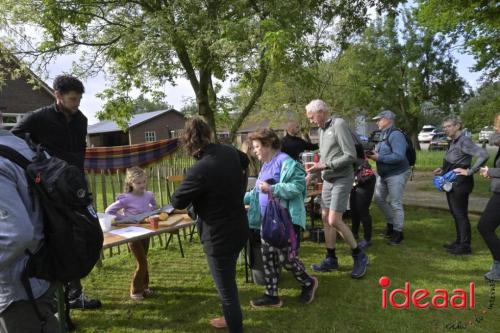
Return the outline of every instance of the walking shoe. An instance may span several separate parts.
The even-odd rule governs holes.
[[[314,299],[315,294],[318,286],[318,280],[315,276],[311,277],[312,281],[311,285],[302,287],[302,291],[299,300],[302,304],[310,304]]]
[[[131,299],[136,301],[140,301],[144,300],[144,293],[131,293],[130,296]]]
[[[457,246],[458,244],[459,246],[459,242],[457,241],[452,242],[443,244],[443,248],[447,249],[448,250],[453,248]]]
[[[363,277],[366,273],[368,262],[368,258],[364,252],[360,252],[359,254],[353,256],[354,261],[353,268],[351,275],[352,278],[358,279]]]
[[[265,294],[261,297],[257,298],[250,301],[250,305],[254,308],[258,308],[271,307],[276,308],[281,307],[283,303],[282,303],[281,299],[277,296],[270,296],[266,294]]]
[[[69,300],[69,305],[70,309],[96,309],[101,307],[102,305],[101,301],[96,299],[90,299],[85,296],[83,292],[82,292],[79,297],[74,298]]]
[[[363,239],[358,243],[358,247],[361,249],[364,249],[371,246],[372,245],[372,241],[368,241],[364,239]]]
[[[227,328],[227,324],[224,317],[219,317],[210,320],[210,325],[215,328],[220,329]]]
[[[391,239],[393,234],[393,224],[391,224],[387,223],[387,227],[385,232],[380,235],[384,237],[384,238]]]
[[[491,268],[491,270],[484,275],[485,279],[492,281],[500,282],[500,261],[495,260]]]
[[[316,271],[317,272],[329,272],[333,270],[337,270],[339,267],[337,258],[329,257],[327,255],[319,265],[317,264],[312,264],[311,266],[312,270]]]
[[[404,238],[403,232],[402,231],[398,231],[394,230],[393,233],[393,235],[389,243],[392,245],[400,245]]]
[[[368,265],[368,256],[363,252],[361,252],[357,254],[353,254],[352,257],[354,260],[354,264],[352,268],[351,277],[354,279],[361,279],[366,273],[366,268]]]
[[[455,255],[468,255],[472,254],[471,248],[470,245],[459,244],[453,248],[447,250],[448,253]]]

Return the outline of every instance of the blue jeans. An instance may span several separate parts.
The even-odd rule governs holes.
[[[400,174],[383,178],[378,175],[376,182],[374,200],[379,208],[385,216],[387,220],[387,223],[392,224],[395,231],[403,232],[404,220],[403,198],[405,186],[412,170],[408,170]]]
[[[219,294],[221,300],[224,317],[228,326],[229,332],[234,333],[238,333],[243,332],[243,321],[236,280],[236,264],[239,252],[225,256],[217,256],[217,257],[206,255],[209,268],[211,274]]]

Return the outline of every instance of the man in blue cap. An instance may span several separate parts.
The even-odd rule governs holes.
[[[381,141],[377,144],[374,151],[366,155],[371,159],[376,161],[378,175],[376,183],[374,199],[380,209],[387,219],[387,230],[385,236],[390,239],[390,245],[399,245],[403,239],[404,214],[403,203],[403,195],[406,183],[411,173],[410,164],[406,157],[407,143],[404,134],[394,126],[396,115],[391,110],[384,110],[374,118],[381,133],[380,137]]]

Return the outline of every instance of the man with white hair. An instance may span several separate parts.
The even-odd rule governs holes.
[[[287,154],[295,160],[299,160],[299,157],[301,153],[307,150],[318,150],[318,145],[306,141],[300,137],[300,127],[297,121],[292,121],[287,122],[286,129],[286,134],[281,141],[282,146],[281,151]]]
[[[367,157],[375,161],[377,166],[377,178],[375,190],[374,200],[387,219],[387,225],[386,238],[390,238],[390,245],[399,245],[403,240],[404,211],[403,206],[403,196],[405,187],[411,172],[410,166],[406,156],[407,143],[403,133],[394,126],[396,116],[391,110],[384,110],[372,119],[377,121],[377,125],[381,132],[380,136],[381,140],[377,145],[374,152],[367,154]]]
[[[306,114],[310,122],[319,126],[319,146],[321,157],[319,162],[308,164],[305,169],[308,174],[320,172],[323,180],[323,186],[321,202],[322,210],[322,219],[324,224],[325,242],[327,252],[324,260],[319,264],[313,264],[312,269],[316,271],[325,272],[338,269],[338,261],[335,254],[336,238],[336,231],[340,232],[347,244],[351,247],[354,263],[351,278],[362,278],[366,273],[368,259],[366,255],[359,247],[350,229],[342,220],[342,215],[346,210],[354,179],[354,166],[357,156],[353,138],[346,122],[341,118],[330,116],[328,104],[321,100],[313,100],[306,107]]]

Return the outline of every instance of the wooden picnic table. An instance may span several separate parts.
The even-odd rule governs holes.
[[[104,232],[104,238],[103,249],[109,248],[130,242],[148,238],[166,233],[172,233],[184,228],[189,228],[195,225],[197,221],[193,221],[187,214],[174,214],[169,216],[166,221],[160,221],[157,229],[152,228],[149,223],[133,224],[118,224],[113,226],[111,231],[119,229],[122,229],[133,226],[150,230],[151,232],[141,235],[129,238],[114,234],[110,232]]]

